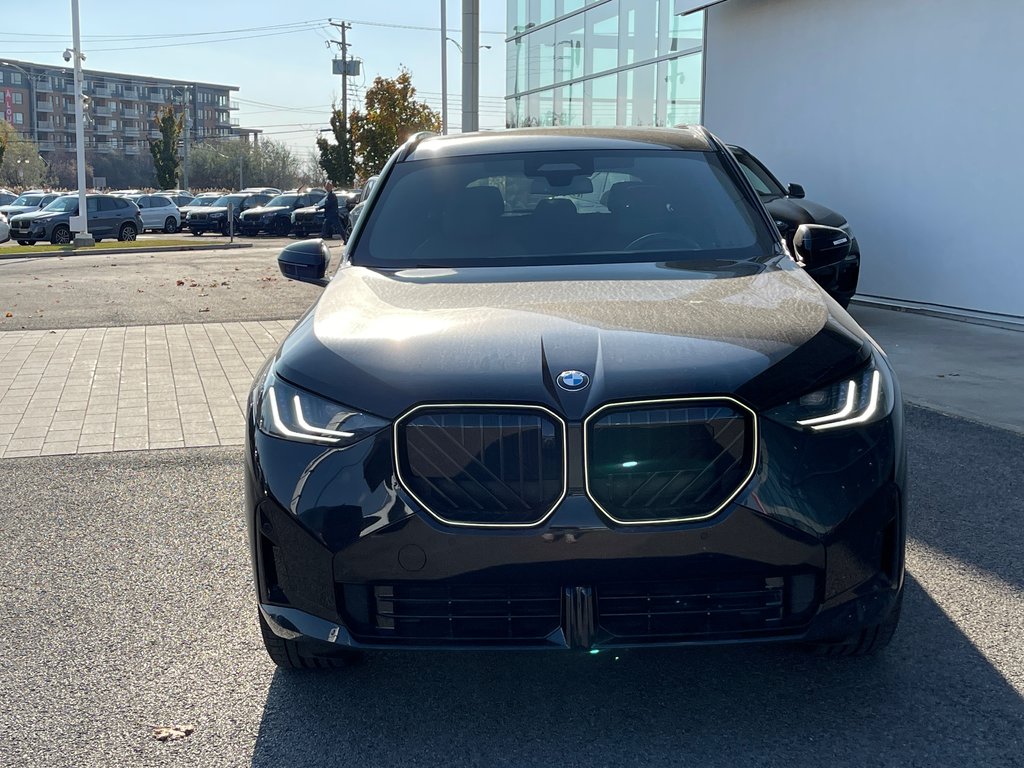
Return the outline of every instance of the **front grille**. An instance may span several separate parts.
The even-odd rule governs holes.
[[[208,218],[208,214],[204,213],[192,213],[189,217],[190,220],[205,220]]]
[[[346,596],[363,591],[369,599],[366,615],[359,616],[361,599],[349,600],[346,615],[353,624],[353,630],[367,639],[422,644],[445,644],[453,642],[484,645],[493,644],[519,644],[538,645],[561,627],[561,591],[558,587],[530,585],[462,585],[442,583],[400,583],[374,586],[347,585],[344,590]]]
[[[564,425],[553,414],[539,407],[481,406],[426,406],[415,410],[395,422],[396,465],[399,479],[408,492],[428,511],[441,521],[458,525],[521,526],[539,523],[551,513],[565,492]]]
[[[696,640],[734,639],[783,633],[804,622],[813,603],[814,576],[801,576],[789,579],[779,576],[739,577],[694,579],[688,581],[602,585],[595,588],[599,629],[624,642],[670,642]]]
[[[754,414],[730,399],[654,402],[606,406],[588,418],[585,427],[587,446],[587,490],[593,501],[614,521],[625,524],[660,523],[699,519],[715,514],[736,495],[752,474],[756,457],[756,420]]]

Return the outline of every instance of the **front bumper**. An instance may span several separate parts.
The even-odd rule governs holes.
[[[261,610],[271,629],[282,637],[301,640],[328,654],[332,648],[576,649],[809,640],[844,637],[881,620],[895,604],[903,583],[905,527],[903,506],[905,467],[901,431],[902,415],[899,404],[889,418],[845,434],[809,437],[765,420],[756,475],[734,501],[709,520],[667,525],[619,526],[604,516],[580,488],[572,489],[544,524],[526,529],[453,528],[429,516],[395,479],[390,433],[385,431],[341,451],[284,441],[256,431],[250,414],[247,433],[246,510],[255,581]]]

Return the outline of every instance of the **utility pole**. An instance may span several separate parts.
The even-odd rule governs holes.
[[[82,60],[84,56],[81,52],[79,15],[79,0],[72,0],[73,47],[71,54],[74,60],[74,76],[75,98],[77,177],[78,189],[78,216],[71,220],[72,230],[76,232],[74,239],[74,246],[88,246],[95,245],[95,239],[88,233],[86,186],[84,132],[83,86]]]
[[[347,187],[352,176],[351,164],[352,159],[349,153],[350,144],[348,124],[347,93],[347,82],[350,70],[347,50],[348,46],[346,35],[347,30],[351,29],[351,25],[346,22],[337,22],[331,21],[330,25],[341,30],[341,42],[333,41],[335,45],[339,46],[342,56],[340,72],[337,66],[335,66],[335,74],[342,74],[342,100],[341,119],[343,144],[342,149],[345,160],[345,178],[343,182]]]

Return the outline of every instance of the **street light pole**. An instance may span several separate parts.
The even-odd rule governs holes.
[[[440,0],[441,38],[441,60],[442,78],[441,82],[442,104],[442,135],[447,135],[448,131],[448,111],[447,88],[447,41],[446,8],[447,0]]]
[[[462,131],[465,133],[479,130],[479,0],[463,0],[462,46],[463,51],[462,86]]]
[[[75,96],[76,136],[76,150],[79,210],[77,222],[72,219],[72,229],[76,231],[74,246],[95,246],[95,239],[88,233],[86,186],[84,130],[83,85],[82,61],[84,57],[81,52],[79,12],[79,0],[71,0],[72,9],[74,76]],[[75,230],[76,223],[79,228]]]

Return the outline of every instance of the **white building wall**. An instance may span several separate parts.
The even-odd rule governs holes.
[[[806,186],[808,197],[846,214],[863,249],[860,294],[1022,317],[1024,313],[1024,0],[729,0],[708,10],[705,46],[704,124],[724,140],[746,146],[785,182],[796,181]]]

